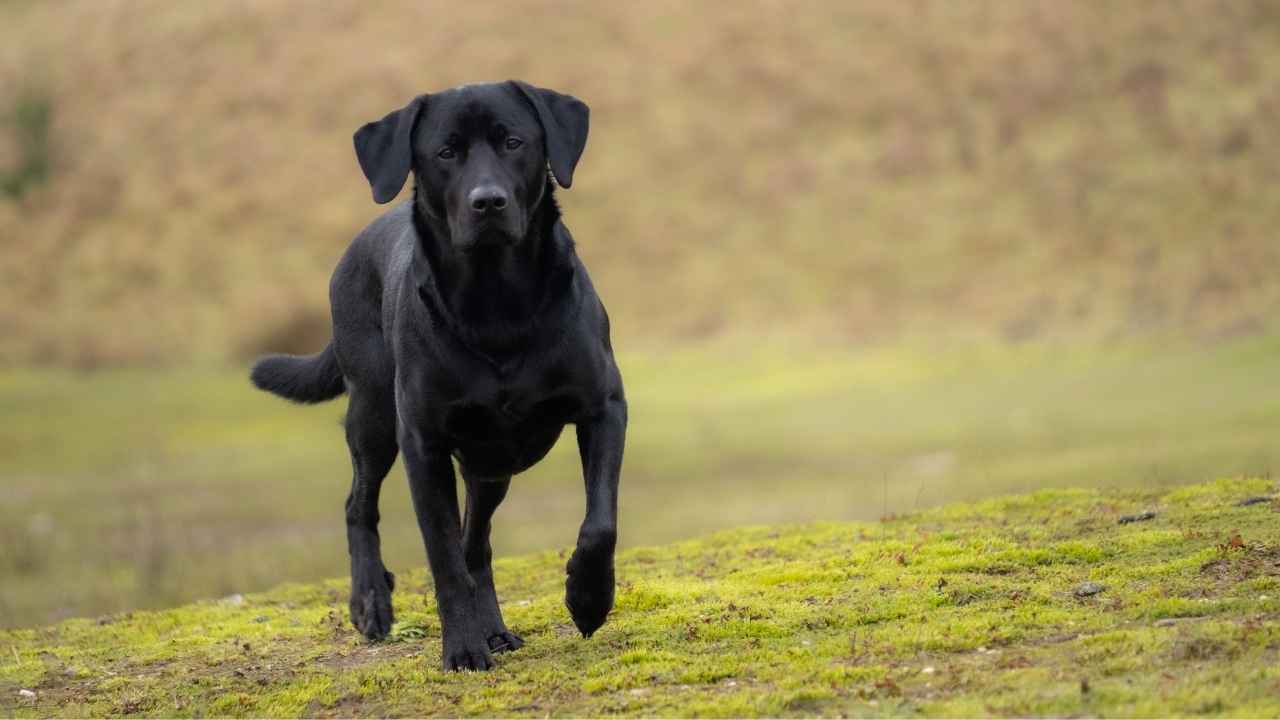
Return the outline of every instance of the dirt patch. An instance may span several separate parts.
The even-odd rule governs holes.
[[[1206,563],[1199,568],[1201,575],[1216,582],[1220,586],[1237,583],[1261,575],[1280,577],[1280,545],[1274,545],[1242,543],[1238,545],[1226,544],[1222,556]]]
[[[350,650],[331,653],[320,658],[315,661],[328,668],[343,670],[396,660],[421,654],[423,645],[419,642],[399,642],[395,643],[379,643],[375,644],[363,643]]]

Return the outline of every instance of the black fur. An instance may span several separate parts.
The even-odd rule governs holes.
[[[258,388],[299,403],[316,403],[336,398],[344,392],[344,381],[331,343],[319,353],[307,356],[300,356],[280,354],[267,356],[256,362],[251,373],[251,381]]]
[[[313,357],[269,356],[253,367],[255,385],[298,402],[316,402],[349,392],[346,434],[354,468],[346,512],[352,582],[351,621],[369,639],[385,638],[391,627],[394,578],[381,561],[377,503],[381,482],[401,451],[435,586],[446,670],[492,668],[494,653],[519,648],[524,642],[505,626],[497,601],[490,561],[489,520],[506,493],[512,475],[531,467],[548,452],[566,425],[575,424],[585,480],[587,509],[567,571],[565,601],[575,625],[588,637],[602,625],[613,604],[618,488],[628,410],[610,342],[608,317],[579,258],[555,200],[555,183],[568,188],[587,139],[588,107],[571,96],[514,82],[469,86],[418,97],[404,107],[360,128],[354,136],[355,151],[377,203],[393,200],[411,173],[415,179],[413,197],[385,213],[357,236],[336,268],[329,288],[335,339]],[[465,513],[459,516],[453,461],[457,461],[466,486]]]

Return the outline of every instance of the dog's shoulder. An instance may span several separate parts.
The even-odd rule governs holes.
[[[558,304],[561,327],[569,328],[566,346],[573,353],[582,356],[611,357],[613,350],[610,335],[610,321],[603,302],[595,288],[586,266],[576,252],[576,245],[571,233],[563,222],[556,222],[553,239],[563,267],[562,295]]]
[[[359,266],[377,268],[380,272],[409,259],[412,253],[415,231],[412,219],[412,201],[406,200],[377,217],[356,235],[349,246],[344,261]]]
[[[576,243],[568,228],[562,221],[557,221],[553,231],[553,244],[559,256],[559,260],[565,270],[572,278],[567,289],[572,293],[575,312],[584,313],[591,322],[598,322],[605,313],[603,303],[599,297],[585,265],[576,252]],[[607,329],[607,316],[603,320]]]
[[[369,294],[378,295],[380,289],[394,295],[400,284],[398,278],[406,273],[412,262],[415,232],[412,221],[411,201],[406,201],[380,215],[355,236],[335,269],[330,288],[331,302],[347,302]]]
[[[361,244],[372,250],[411,240],[415,231],[412,214],[412,200],[405,200],[377,217],[357,234],[353,244]]]

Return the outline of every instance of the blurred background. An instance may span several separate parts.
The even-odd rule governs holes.
[[[1280,440],[1280,7],[1275,2],[776,2],[512,3],[66,2],[11,0],[0,5],[0,626],[28,626],[346,573],[343,504],[351,473],[339,424],[344,401],[304,409],[250,390],[247,363],[264,350],[314,352],[328,340],[328,275],[353,235],[379,214],[353,156],[350,133],[419,93],[471,81],[519,78],[579,96],[592,107],[592,132],[572,190],[560,194],[569,225],[608,309],[632,408],[620,516],[624,545],[657,543],[738,524],[876,518],[954,500],[1054,486],[1156,486],[1237,474],[1271,474]],[[513,554],[571,545],[583,510],[580,471],[571,432],[547,461],[517,480],[495,523],[495,552]],[[383,490],[383,548],[392,570],[425,564],[400,467]]]

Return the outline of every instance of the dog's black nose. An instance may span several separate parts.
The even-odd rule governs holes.
[[[497,185],[481,185],[472,190],[468,197],[473,211],[481,215],[501,212],[507,207],[509,199],[507,193]]]

